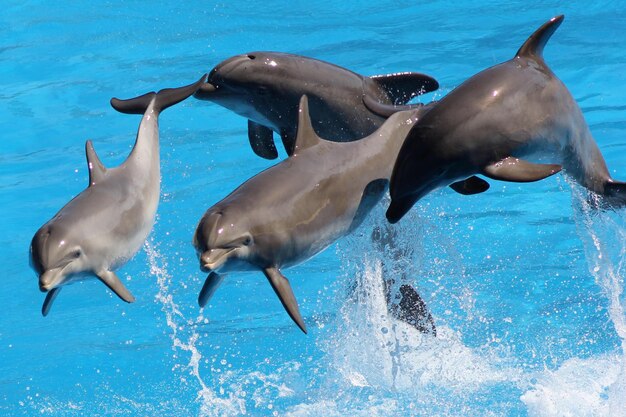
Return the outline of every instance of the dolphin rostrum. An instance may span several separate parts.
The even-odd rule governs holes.
[[[105,168],[96,153],[90,140],[86,142],[86,152],[89,175],[88,187],[69,202],[49,221],[38,230],[32,240],[30,250],[31,267],[38,273],[40,290],[47,293],[42,309],[42,315],[47,315],[55,298],[64,285],[92,276],[97,277],[123,300],[130,303],[136,300],[113,271],[126,263],[140,248],[152,228],[160,195],[160,171],[158,117],[160,112],[192,95],[206,79],[206,74],[196,83],[185,87],[163,90],[128,100],[111,99],[111,104],[116,110],[126,113],[143,113],[133,150],[123,164],[116,168]]]
[[[246,181],[228,196],[207,210],[196,229],[193,241],[203,270],[210,272],[199,295],[199,304],[203,308],[222,281],[224,274],[233,271],[262,270],[290,316],[305,334],[306,328],[289,281],[283,276],[281,269],[301,263],[315,255],[341,237],[355,229],[385,193],[394,161],[406,135],[421,114],[427,111],[425,106],[393,114],[377,131],[359,141],[340,143],[323,140],[316,134],[311,123],[307,97],[303,96],[300,102],[297,133],[293,155]]]
[[[437,80],[424,74],[409,72],[369,77],[365,77],[341,67],[322,61],[298,55],[274,52],[252,52],[247,54],[234,56],[220,63],[210,72],[208,80],[193,96],[199,99],[212,101],[248,118],[248,135],[253,151],[261,157],[274,160],[278,155],[273,138],[273,130],[280,135],[288,156],[292,154],[296,135],[296,123],[298,119],[298,103],[302,95],[307,95],[314,129],[322,137],[328,140],[342,142],[357,140],[370,134],[379,127],[392,112],[407,109],[406,103],[415,96],[438,89]]]
[[[604,202],[613,205],[626,205],[626,183],[615,181],[610,177],[603,157],[591,134],[580,109],[567,89],[546,64],[542,55],[545,44],[563,20],[563,16],[557,16],[544,24],[527,39],[513,59],[487,69],[470,78],[443,98],[416,124],[407,137],[396,162],[390,184],[391,203],[387,213],[388,220],[394,224],[420,199],[434,189],[465,179],[461,184],[452,184],[456,191],[466,194],[480,193],[490,188],[487,182],[472,175],[481,174],[492,179],[516,182],[537,181],[559,172],[562,168],[580,184],[603,197]],[[533,158],[537,161],[557,162],[559,164],[536,164],[520,158]]]

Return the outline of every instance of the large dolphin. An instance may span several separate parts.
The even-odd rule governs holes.
[[[303,96],[300,103],[298,128],[293,155],[246,181],[228,196],[207,210],[196,229],[193,241],[203,270],[210,272],[199,295],[199,306],[204,306],[220,284],[225,274],[232,271],[261,270],[269,281],[289,315],[306,334],[306,328],[288,280],[283,276],[281,269],[299,264],[317,254],[338,239],[356,228],[385,193],[395,158],[407,133],[427,107],[395,113],[375,132],[359,141],[340,143],[323,140],[314,132],[310,117],[307,97]]]
[[[185,99],[195,92],[206,78],[206,74],[196,83],[185,87],[161,90],[157,93],[149,93],[131,100],[112,99],[111,104],[116,110],[127,113],[143,113],[134,147],[125,162],[117,168],[105,168],[95,152],[90,140],[86,142],[86,152],[89,175],[89,186],[68,203],[49,221],[38,230],[32,240],[30,250],[31,267],[38,273],[40,290],[47,293],[42,309],[42,315],[47,315],[55,298],[64,285],[92,276],[97,277],[124,301],[132,303],[135,299],[113,271],[129,260],[140,248],[152,228],[160,195],[160,170],[158,116],[164,109]]]
[[[328,140],[343,142],[357,140],[370,134],[380,126],[392,111],[406,108],[404,104],[417,95],[436,90],[438,86],[437,81],[427,75],[411,72],[365,77],[341,67],[319,60],[292,54],[272,52],[252,52],[230,58],[220,63],[210,72],[208,82],[193,95],[199,99],[212,101],[248,118],[248,136],[254,153],[264,158],[275,159],[278,155],[273,138],[273,130],[280,135],[288,156],[292,154],[296,135],[299,99],[303,94],[308,96],[313,125],[316,133]],[[393,105],[400,105],[396,110]]]
[[[439,101],[410,132],[399,154],[390,183],[391,204],[387,212],[389,222],[396,222],[421,198],[432,190],[478,173],[497,180],[520,182],[537,181],[558,172],[561,168],[583,186],[604,197],[605,202],[612,205],[624,205],[626,201],[626,184],[611,179],[604,160],[591,134],[580,109],[565,86],[553,73],[545,62],[542,55],[545,44],[564,19],[562,15],[547,22],[528,38],[513,59],[485,70],[470,78]],[[470,194],[485,191],[489,186],[484,180],[474,177],[459,192]],[[520,159],[527,158],[558,164],[536,164]]]

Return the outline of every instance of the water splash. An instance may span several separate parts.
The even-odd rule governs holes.
[[[193,377],[200,387],[197,393],[197,401],[201,403],[200,416],[217,416],[233,416],[245,414],[245,402],[237,398],[232,392],[227,399],[218,397],[215,393],[205,382],[201,375],[200,364],[203,356],[197,346],[199,335],[196,331],[192,331],[185,343],[181,338],[183,329],[205,321],[201,314],[195,321],[187,319],[175,301],[170,290],[171,276],[167,269],[168,265],[165,259],[159,252],[155,244],[150,240],[145,242],[145,250],[148,256],[151,274],[157,277],[157,282],[159,290],[155,298],[161,305],[161,310],[165,315],[167,325],[171,331],[170,337],[172,342],[173,351],[181,350],[190,354],[189,361],[186,365],[176,364],[172,370],[186,371]],[[181,376],[181,382],[186,382],[185,378]]]
[[[482,389],[485,385],[519,380],[519,372],[513,369],[500,369],[494,362],[496,357],[488,357],[465,346],[458,334],[447,326],[439,326],[437,338],[429,334],[423,334],[408,324],[394,318],[389,312],[383,285],[382,260],[365,256],[364,269],[356,275],[357,285],[352,297],[346,301],[341,310],[341,321],[337,332],[342,342],[335,341],[333,353],[335,365],[348,384],[357,387],[388,388],[395,390],[413,392],[429,387],[444,388],[451,391],[464,391],[469,392]]]
[[[626,259],[626,216],[623,212],[603,211],[594,208],[599,206],[598,196],[592,195],[575,184],[570,184],[573,191],[573,201],[577,213],[575,217],[579,234],[583,242],[590,272],[606,297],[608,302],[608,313],[615,330],[621,341],[621,358],[616,359],[616,363],[621,362],[621,368],[612,383],[608,384],[606,396],[608,403],[608,415],[622,417],[626,416],[626,409],[623,404],[626,399],[626,345],[626,298],[624,292],[624,263]]]

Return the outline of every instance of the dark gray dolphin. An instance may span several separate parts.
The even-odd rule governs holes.
[[[204,307],[222,280],[224,274],[232,271],[253,270],[263,271],[289,315],[306,334],[306,328],[289,282],[281,273],[281,269],[301,263],[318,253],[338,239],[356,228],[385,193],[395,158],[406,135],[421,114],[427,111],[423,108],[395,113],[376,131],[362,140],[346,143],[339,143],[322,140],[312,128],[307,98],[303,96],[300,105],[298,127],[294,153],[289,158],[251,178],[222,200],[207,210],[197,226],[193,241],[203,270],[211,271],[199,295],[199,305]]]
[[[63,285],[92,276],[97,277],[124,301],[132,303],[135,299],[113,271],[128,261],[140,248],[152,228],[160,194],[160,170],[158,116],[162,110],[189,97],[206,80],[206,75],[195,84],[175,89],[167,89],[128,100],[111,99],[111,104],[116,110],[127,113],[143,113],[133,150],[123,164],[116,168],[105,168],[95,152],[90,140],[86,144],[86,153],[89,172],[89,185],[37,231],[32,240],[30,250],[31,267],[38,273],[40,290],[47,293],[42,309],[42,315],[47,315],[55,298]]]
[[[605,197],[604,201],[614,205],[624,205],[626,201],[626,184],[611,179],[604,160],[591,134],[580,109],[565,86],[553,73],[544,61],[542,54],[545,44],[564,19],[562,15],[547,22],[528,38],[513,59],[485,70],[470,78],[439,101],[410,132],[398,156],[390,184],[391,203],[386,216],[391,223],[396,222],[421,198],[432,190],[478,173],[497,180],[520,182],[536,181],[552,175],[561,169],[560,165],[530,163],[519,158],[532,158],[536,161],[558,162],[578,182],[590,190]],[[468,194],[478,193],[487,190],[488,184],[483,180],[473,176],[471,181],[464,181],[457,191]]]
[[[341,67],[322,61],[298,55],[273,52],[254,52],[230,58],[220,63],[210,72],[208,82],[194,96],[199,99],[213,101],[249,119],[248,130],[250,143],[255,153],[264,158],[275,159],[278,155],[273,139],[273,130],[280,135],[288,156],[293,153],[299,100],[302,95],[308,95],[311,117],[315,131],[324,139],[341,142],[354,141],[370,134],[379,127],[392,112],[407,109],[404,104],[417,95],[436,90],[438,86],[437,81],[426,75],[418,73],[401,73],[369,77],[365,77]]]

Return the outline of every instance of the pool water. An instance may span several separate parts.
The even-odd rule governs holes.
[[[388,314],[383,287],[382,254],[371,244],[371,230],[384,223],[385,199],[359,229],[305,264],[287,270],[310,333],[304,336],[288,317],[261,273],[231,274],[204,310],[197,308],[197,296],[204,280],[190,239],[203,212],[251,176],[274,163],[255,157],[248,144],[244,119],[216,105],[191,99],[165,111],[161,117],[162,196],[155,226],[144,247],[118,274],[138,300],[132,304],[122,302],[95,279],[66,287],[45,319],[39,313],[44,297],[28,264],[28,248],[34,232],[88,184],[83,142],[90,138],[106,166],[120,165],[130,151],[140,117],[116,113],[109,105],[110,97],[130,97],[163,88],[189,84],[228,56],[256,50],[284,51],[326,60],[366,75],[416,70],[436,77],[441,90],[419,100],[424,102],[441,97],[479,70],[511,58],[528,36],[549,18],[562,13],[567,17],[545,48],[545,59],[578,101],[614,177],[626,181],[626,24],[626,9],[621,2],[471,2],[290,2],[260,1],[182,4],[126,1],[52,3],[7,0],[0,15],[0,129],[0,213],[3,289],[0,293],[0,415],[189,416],[626,416],[626,296],[624,289],[626,250],[626,211],[599,212],[589,209],[587,193],[562,174],[528,185],[492,181],[489,192],[467,197],[442,188],[423,199],[394,228],[407,254],[390,272],[418,289],[436,322],[437,338],[423,334]]]

